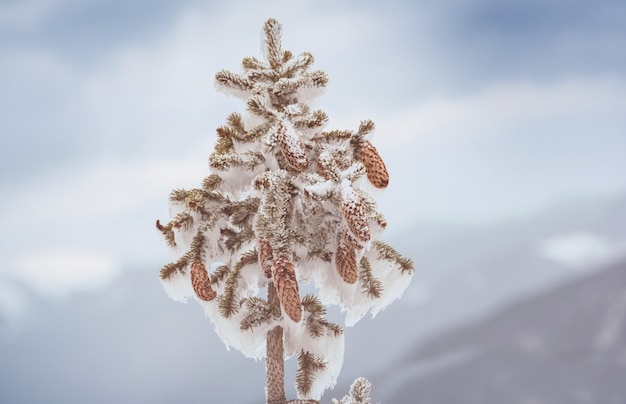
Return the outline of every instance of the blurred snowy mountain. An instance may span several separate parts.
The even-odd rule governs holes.
[[[481,318],[522,297],[586,275],[626,255],[626,196],[614,199],[577,201],[561,205],[531,217],[481,228],[426,226],[419,226],[396,237],[391,243],[416,261],[416,273],[413,282],[401,300],[392,305],[372,321],[363,321],[346,333],[346,359],[339,391],[345,391],[352,380],[359,376],[373,377],[381,369],[388,369],[388,375],[394,375],[398,358],[406,357],[409,347],[462,323]],[[388,395],[374,397],[386,403]]]
[[[0,344],[0,403],[168,403],[183,402],[190,403],[229,402],[230,390],[244,382],[249,388],[236,390],[236,397],[245,400],[263,393],[263,364],[243,358],[238,352],[226,350],[213,331],[211,325],[195,304],[185,305],[171,301],[162,290],[156,270],[150,271],[128,271],[107,289],[99,292],[77,295],[60,302],[39,301],[31,310],[31,317],[19,330],[5,331]]]
[[[373,381],[389,403],[517,403],[556,404],[593,403],[613,404],[625,403],[626,397],[626,259],[604,269],[522,299],[482,319],[460,326],[436,336],[408,351],[404,357]]]
[[[626,244],[626,197],[608,201],[578,201],[525,219],[479,228],[422,225],[388,236],[388,242],[415,260],[417,269],[413,283],[402,298],[372,320],[368,318],[346,330],[346,351],[344,367],[335,391],[326,393],[323,402],[342,397],[355,377],[364,376],[373,380],[373,402],[400,403],[419,402],[412,397],[436,398],[435,403],[458,402],[447,395],[468,391],[465,402],[514,402],[501,397],[512,397],[521,388],[530,388],[534,380],[556,379],[553,386],[536,392],[541,399],[562,398],[554,394],[565,391],[575,400],[593,393],[603,380],[610,394],[621,392],[613,385],[620,369],[625,376],[623,335],[625,274],[624,265],[610,264],[623,258]],[[158,281],[158,263],[152,269],[127,271],[104,290],[70,296],[62,300],[48,300],[31,293],[29,307],[19,321],[0,320],[0,403],[152,403],[261,402],[264,386],[264,363],[244,358],[236,351],[227,351],[194,301],[187,306],[169,300]],[[290,383],[295,365],[291,359],[287,367],[287,384],[294,396]],[[575,384],[590,372],[598,370],[588,384]],[[567,382],[573,383],[569,390],[562,390]],[[519,298],[529,299],[511,306]],[[340,313],[330,311],[335,320]],[[490,392],[504,395],[483,396]],[[577,364],[585,365],[576,373]]]

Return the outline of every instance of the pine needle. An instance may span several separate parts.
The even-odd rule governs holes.
[[[372,299],[376,298],[380,298],[384,289],[382,282],[378,279],[373,276],[372,270],[369,261],[366,257],[362,257],[360,264],[361,271],[360,278],[363,284],[363,292],[367,294]]]
[[[240,326],[241,331],[246,331],[264,324],[268,324],[271,320],[276,320],[280,318],[280,311],[273,310],[273,309],[266,299],[255,297],[251,297],[244,300],[244,304],[248,313],[243,319]]]
[[[254,84],[247,79],[239,75],[226,70],[222,70],[216,74],[215,78],[218,84],[225,87],[238,90],[251,90]]]
[[[215,174],[211,174],[204,179],[202,183],[202,188],[207,191],[213,191],[217,189],[222,183],[222,179],[219,175]]]
[[[158,230],[162,233],[167,243],[170,247],[176,247],[175,233],[173,232],[174,222],[172,221],[165,225],[162,225],[158,219],[156,222],[156,226]]]
[[[211,283],[217,286],[225,279],[228,274],[229,270],[230,271],[229,267],[225,265],[220,265],[222,266],[218,266],[210,277]]]
[[[397,263],[400,267],[403,273],[411,274],[414,270],[414,265],[411,259],[404,257],[399,253],[392,247],[382,241],[378,240],[378,241],[373,242],[373,247],[376,248],[381,258]]]
[[[297,358],[298,368],[295,379],[296,388],[301,395],[308,395],[310,392],[317,373],[326,368],[326,362],[316,356],[308,351],[301,350]]]
[[[326,314],[326,307],[321,302],[317,296],[310,294],[308,294],[303,297],[301,301],[303,309],[308,315],[306,318],[306,327],[309,334],[315,338],[318,338],[322,336],[327,332],[332,333],[335,337],[339,336],[343,333],[343,329],[338,325],[327,321],[324,317]]]
[[[185,269],[189,262],[189,257],[185,254],[175,262],[164,265],[160,271],[160,278],[164,280],[169,279],[177,272],[185,273]]]

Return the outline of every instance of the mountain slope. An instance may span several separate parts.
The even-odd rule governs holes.
[[[388,395],[390,403],[551,403],[623,403],[626,398],[626,260],[599,272],[571,281],[566,284],[523,299],[478,321],[453,329],[417,346],[405,358],[394,365],[392,375],[403,375],[395,380],[380,378],[379,385]]]

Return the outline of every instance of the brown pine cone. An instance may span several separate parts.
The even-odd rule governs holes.
[[[358,276],[357,270],[356,253],[354,249],[344,242],[340,242],[337,249],[335,257],[335,262],[337,270],[340,275],[345,282],[351,284],[356,283]]]
[[[216,293],[213,289],[211,285],[210,279],[207,272],[204,264],[199,261],[195,261],[191,267],[191,282],[194,290],[197,296],[202,300],[207,301],[211,301],[216,297]]]
[[[303,171],[308,167],[309,163],[305,148],[300,136],[290,124],[281,123],[278,129],[278,136],[281,150],[288,164],[294,169],[298,171]]]
[[[368,241],[371,236],[365,207],[361,199],[351,186],[347,185],[342,191],[342,209],[343,215],[350,229],[356,238],[362,241]]]
[[[301,320],[302,315],[302,311],[297,280],[294,265],[285,258],[276,258],[272,266],[274,278],[274,282],[279,299],[284,311],[293,321],[298,322]]]
[[[360,160],[365,166],[368,179],[376,188],[386,188],[389,182],[389,175],[383,160],[376,149],[370,141],[364,140],[359,145]]]
[[[270,244],[267,240],[263,239],[259,239],[258,246],[258,255],[262,270],[267,278],[272,278],[272,266],[273,254],[272,249]]]

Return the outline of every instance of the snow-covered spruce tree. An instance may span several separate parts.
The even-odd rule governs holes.
[[[375,314],[401,295],[409,283],[413,272],[413,263],[379,239],[387,224],[373,200],[363,189],[370,185],[384,189],[388,183],[388,173],[381,158],[368,138],[375,126],[370,120],[362,121],[357,131],[341,130],[323,131],[329,118],[322,110],[311,110],[309,103],[322,92],[328,80],[324,71],[309,71],[314,57],[307,52],[295,57],[281,46],[281,25],[271,18],[264,24],[263,61],[253,57],[244,58],[242,75],[223,70],[216,75],[216,88],[245,101],[247,114],[232,113],[217,131],[217,143],[209,158],[211,171],[196,190],[175,189],[170,195],[172,221],[164,225],[156,221],[168,244],[184,253],[178,260],[163,267],[160,276],[169,296],[182,302],[192,296],[200,303],[222,340],[248,357],[266,358],[267,402],[273,404],[317,402],[325,389],[335,385],[343,360],[344,343],[342,327],[325,319],[327,305],[337,304],[346,312],[346,325],[353,325],[369,312]],[[284,359],[297,355],[298,369],[294,378],[299,400],[286,401],[284,388]],[[311,281],[317,294],[302,295],[300,287]]]

